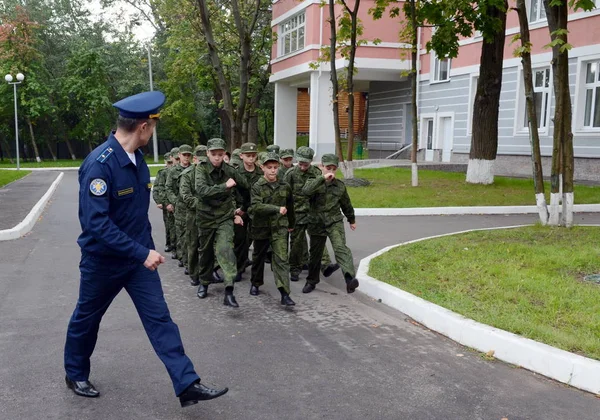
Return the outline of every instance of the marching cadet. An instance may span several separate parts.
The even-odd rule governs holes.
[[[251,221],[247,213],[251,203],[250,190],[246,193],[242,191],[241,197],[242,201],[235,213],[240,216],[244,222],[243,225],[238,225],[234,226],[234,245],[237,263],[237,272],[236,281],[240,281],[242,274],[246,268],[249,260],[248,256],[250,244],[250,238],[249,236]],[[255,143],[245,143],[241,145],[240,156],[243,163],[237,169],[238,174],[245,179],[250,188],[256,182],[263,176],[263,172],[256,163],[258,149]]]
[[[340,265],[345,278],[347,293],[353,293],[360,284],[355,277],[355,272],[351,250],[346,245],[345,233],[342,216],[346,216],[352,230],[356,230],[355,213],[345,186],[343,182],[334,177],[339,163],[338,157],[333,154],[325,154],[322,158],[322,175],[307,181],[301,192],[310,198],[311,205],[310,210],[308,231],[310,236],[309,271],[306,284],[303,289],[303,293],[311,293],[319,282],[319,272],[321,265],[321,258],[328,237],[330,239],[336,260]]]
[[[267,146],[266,149],[267,152],[274,152],[279,155],[280,151],[280,146],[276,144],[272,144]]]
[[[237,148],[233,150],[231,158],[229,164],[234,167],[237,168],[244,163],[241,161],[240,155],[241,149]]]
[[[236,188],[242,188],[246,194],[250,187],[244,178],[240,176],[234,168],[223,162],[226,145],[224,140],[217,138],[208,140],[208,161],[197,163],[195,173],[195,189],[198,200],[197,211],[197,223],[199,231],[199,274],[200,284],[197,294],[200,299],[206,298],[208,294],[208,287],[212,280],[212,274],[216,259],[224,274],[225,293],[224,305],[235,308],[239,306],[233,294],[234,288],[234,282],[237,274],[236,257],[233,248],[234,224],[243,224],[242,218],[235,213],[236,208]]]
[[[278,179],[283,180],[287,171],[293,167],[294,149],[282,149],[280,156],[280,165],[278,173]]]
[[[163,218],[163,222],[165,226],[166,237],[165,246],[165,252],[171,252],[169,224],[168,219],[168,210],[167,210],[164,197],[167,171],[172,166],[171,153],[164,153],[165,167],[158,170],[152,192],[153,198],[158,208],[162,210]]]
[[[184,267],[187,262],[187,251],[185,229],[187,208],[181,198],[179,188],[180,181],[182,172],[191,164],[192,147],[186,144],[179,146],[179,153],[178,155],[180,160],[179,164],[174,166],[169,173],[166,184],[166,189],[169,200],[174,207],[175,224],[177,240],[176,247],[176,257],[179,261],[179,267]]]
[[[168,219],[169,227],[168,229],[170,237],[170,246],[172,254],[171,257],[172,259],[176,259],[176,248],[177,238],[176,233],[174,211],[175,210],[174,203],[169,202],[169,196],[167,193],[167,181],[169,173],[178,165],[180,160],[179,155],[179,147],[173,147],[170,152],[172,164],[166,171],[165,176],[165,184],[164,188],[163,193],[164,206],[166,206],[168,214]]]
[[[284,181],[289,184],[293,191],[294,205],[296,220],[296,225],[294,230],[291,235],[291,247],[289,259],[290,269],[290,277],[291,281],[298,281],[300,274],[304,267],[309,261],[309,256],[307,240],[307,233],[309,221],[310,204],[309,197],[303,194],[303,189],[307,181],[322,175],[322,172],[316,167],[312,165],[312,160],[315,152],[309,147],[301,146],[296,153],[296,157],[298,164],[293,168],[287,171]],[[339,268],[339,264],[332,264],[326,247],[324,247],[321,262],[321,272],[325,277],[329,277]]]
[[[288,184],[278,179],[279,157],[275,152],[268,152],[261,162],[264,174],[252,187],[250,212],[252,219],[251,235],[254,243],[252,272],[250,294],[254,296],[259,295],[259,287],[264,284],[264,265],[268,249],[272,247],[271,265],[277,287],[280,292],[282,305],[291,306],[296,305],[290,297],[288,253],[288,242],[289,232],[293,231],[295,223],[294,209],[292,191]]]
[[[77,241],[81,249],[79,295],[75,309],[68,325],[64,354],[65,377],[66,385],[78,396],[93,398],[101,396],[89,379],[90,362],[96,343],[101,320],[113,300],[123,289],[127,291],[136,308],[152,347],[167,369],[182,408],[224,395],[228,389],[212,389],[201,383],[192,363],[185,353],[179,330],[171,318],[157,269],[166,259],[155,250],[148,213],[151,187],[149,169],[139,148],[147,145],[160,116],[159,111],[165,100],[165,95],[157,90],[132,96],[113,104],[119,111],[116,132],[110,134],[105,142],[89,154],[79,169],[79,216],[82,232]],[[119,358],[113,351],[109,358],[117,362]]]

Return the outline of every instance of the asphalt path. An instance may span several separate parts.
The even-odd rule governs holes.
[[[78,398],[64,385],[63,348],[67,324],[77,299],[79,250],[75,241],[80,231],[77,215],[77,181],[75,173],[66,173],[45,213],[28,237],[0,243],[0,419],[204,419],[208,420],[379,419],[492,419],[597,420],[600,406],[598,398],[502,362],[487,361],[478,354],[420,326],[401,314],[358,293],[346,295],[339,272],[320,284],[314,293],[302,295],[303,280],[292,285],[292,296],[298,305],[292,309],[281,308],[269,269],[263,295],[250,297],[248,275],[235,287],[240,308],[236,310],[222,306],[223,286],[210,286],[208,298],[200,302],[181,269],[170,259],[160,269],[164,291],[174,320],[178,323],[187,351],[204,382],[231,387],[227,396],[181,410],[165,369],[153,351],[127,293],[120,294],[104,317],[92,363],[91,379],[103,395],[97,399]],[[480,227],[516,225],[535,222],[535,216],[450,216],[442,217],[360,217],[356,231],[346,234],[356,262],[385,246],[425,236]],[[151,207],[150,215],[158,249],[163,250],[164,232],[160,210]],[[577,222],[600,223],[599,215],[577,215]]]

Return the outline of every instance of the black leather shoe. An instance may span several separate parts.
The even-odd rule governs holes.
[[[216,398],[220,397],[228,392],[228,388],[220,389],[215,389],[207,387],[200,382],[196,382],[187,388],[179,397],[180,403],[182,408],[196,404],[200,401],[210,400]]]
[[[347,294],[348,293],[352,293],[356,290],[355,289],[359,287],[359,282],[356,278],[352,278],[352,279],[346,281]]]
[[[193,286],[198,286],[200,284],[199,279],[191,278],[190,279],[190,284]]]
[[[180,260],[178,263],[178,267],[184,267],[184,265],[183,261]]]
[[[324,277],[328,277],[330,276],[336,271],[340,268],[339,264],[335,263],[336,264],[330,264],[324,269],[323,274]]]
[[[309,268],[308,264],[304,264],[302,267],[302,270],[305,271],[309,269]]]
[[[186,275],[189,275],[189,269],[186,267],[184,271],[185,276]]]
[[[252,266],[253,262],[252,260],[247,260],[245,264],[245,268],[250,267]]]
[[[226,294],[224,298],[224,302],[223,302],[225,306],[229,306],[234,308],[238,308],[239,306],[233,294]]]
[[[172,251],[172,249],[170,245],[167,245],[164,250],[167,253]]]
[[[315,289],[315,285],[311,284],[307,282],[303,288],[302,291],[304,293],[310,293]]]
[[[213,276],[212,282],[215,283],[221,283],[224,281],[222,277],[219,274],[217,270],[214,270],[213,273],[212,278]]]
[[[250,295],[254,296],[258,296],[260,294],[259,287],[254,285],[251,285],[250,291]]]
[[[295,282],[299,281],[299,274],[290,274],[290,281]]]
[[[238,272],[234,280],[236,282],[240,282],[242,279],[242,273],[240,272]]]
[[[72,390],[76,395],[85,397],[94,398],[98,397],[101,395],[89,381],[74,381],[69,378],[65,375],[65,379],[67,387]]]
[[[294,306],[295,304],[295,302],[291,299],[289,295],[285,295],[281,297],[281,304],[287,306]]]
[[[197,294],[198,298],[203,299],[207,297],[208,286],[206,285],[200,285],[198,289]]]
[[[174,251],[171,255],[171,259],[177,259],[177,256],[175,252]]]

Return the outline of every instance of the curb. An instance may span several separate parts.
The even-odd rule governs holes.
[[[51,185],[47,191],[34,206],[25,218],[25,219],[11,229],[0,230],[0,241],[3,241],[17,239],[30,232],[45,208],[52,195],[58,186],[64,175],[62,171]]]
[[[475,229],[428,237],[389,246],[361,260],[357,272],[357,277],[360,281],[360,291],[365,294],[405,314],[426,327],[448,337],[454,341],[482,352],[494,351],[494,357],[498,359],[524,368],[552,379],[595,394],[600,394],[600,361],[581,356],[477,322],[376,279],[368,275],[369,266],[372,259],[396,247],[430,239],[476,231],[517,228],[528,225],[506,227]]]
[[[437,215],[479,215],[483,214],[492,215],[515,214],[538,214],[538,210],[536,206],[478,206],[474,207],[435,207],[413,208],[355,208],[355,216],[414,216]],[[596,212],[600,212],[600,204],[577,204],[573,206],[573,212],[584,212],[589,213]],[[562,205],[559,210],[562,212]]]
[[[81,168],[79,167],[21,167],[21,170],[36,171],[77,171]],[[147,164],[148,167],[155,167],[164,166],[164,164],[157,163],[159,164]],[[15,168],[0,168],[0,169],[5,170],[18,170]]]

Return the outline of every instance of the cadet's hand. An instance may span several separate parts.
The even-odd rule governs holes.
[[[324,176],[324,177],[326,181],[330,181],[334,179],[335,178],[335,174],[332,172],[328,173],[327,172]]]
[[[170,212],[174,212],[174,206],[171,204],[170,204],[167,206],[167,210]]]
[[[242,226],[244,226],[244,224],[243,220],[239,215],[235,215],[234,218],[234,224]]]
[[[351,225],[350,223],[350,227],[353,232],[356,228],[356,223],[352,223]]]
[[[237,215],[242,216],[246,213],[240,208],[239,208],[237,209],[236,209],[234,214]]]
[[[280,207],[280,210],[279,211],[281,215],[286,215],[287,213],[287,208],[285,207]]]
[[[165,258],[155,250],[150,250],[148,255],[144,263],[144,266],[149,269],[149,270],[154,271],[158,268],[159,265],[165,262]]]
[[[157,206],[159,209],[163,209],[163,205],[161,204],[157,204]]]
[[[229,178],[226,183],[226,188],[231,188],[237,185],[235,180],[231,178]]]
[[[288,228],[288,233],[290,233],[294,231],[294,228]]]

